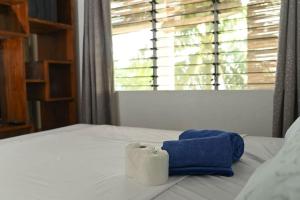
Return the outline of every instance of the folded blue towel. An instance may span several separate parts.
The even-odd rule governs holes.
[[[201,138],[214,137],[224,135],[229,135],[231,140],[231,143],[233,151],[232,158],[232,162],[235,162],[239,160],[243,154],[244,152],[244,143],[243,139],[240,135],[236,133],[223,131],[217,130],[186,130],[188,131],[184,131],[179,137],[179,140],[188,139]]]
[[[181,140],[175,141],[164,141],[162,149],[167,151],[169,155],[169,174],[172,175],[215,175],[232,176],[233,172],[231,167],[232,163],[232,151],[231,140],[230,135],[223,134],[217,137],[202,138]]]

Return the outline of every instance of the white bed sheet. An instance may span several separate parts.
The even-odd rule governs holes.
[[[158,130],[137,128],[107,126],[75,125],[68,127],[14,138],[0,141],[0,199],[11,200],[96,200],[155,199],[159,200],[176,199],[198,199],[225,200],[234,199],[245,184],[252,173],[262,162],[273,157],[283,144],[283,139],[253,137],[249,136],[245,138],[246,151],[241,161],[233,166],[236,175],[232,177],[209,176],[181,177],[172,177],[166,185],[152,187],[146,187],[127,179],[124,175],[124,148],[128,143],[139,141],[160,146],[162,141],[178,138],[179,132],[175,131]]]

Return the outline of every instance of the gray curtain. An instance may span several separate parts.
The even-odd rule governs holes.
[[[83,47],[82,85],[81,110],[79,114],[82,123],[97,124],[111,124],[112,120],[111,104],[112,100],[113,80],[113,70],[112,47],[111,18],[110,20],[110,0],[85,0],[84,32]]]
[[[279,48],[276,82],[274,98],[273,137],[284,137],[285,134],[288,128],[299,115],[300,96],[300,45],[300,0],[282,0],[281,11],[280,29]]]

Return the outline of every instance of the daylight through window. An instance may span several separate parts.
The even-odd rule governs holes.
[[[257,89],[269,89],[274,87],[276,66],[279,24],[280,0],[222,0],[216,1],[208,0],[112,0],[113,51],[114,55],[114,72],[115,90],[214,90]]]

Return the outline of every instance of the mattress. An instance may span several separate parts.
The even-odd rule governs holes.
[[[233,166],[235,175],[231,177],[211,176],[185,176],[171,177],[166,185],[149,187],[138,184],[124,176],[124,149],[127,144],[133,142],[141,142],[160,146],[163,140],[177,139],[180,132],[175,131],[109,126],[105,125],[101,126],[79,124],[67,127],[9,139],[0,141],[0,199],[11,200],[102,200],[149,199],[164,200],[168,199],[229,200],[233,200],[241,190],[254,170],[265,161],[273,157],[279,150],[283,144],[283,139],[245,136],[245,153],[240,161]]]

